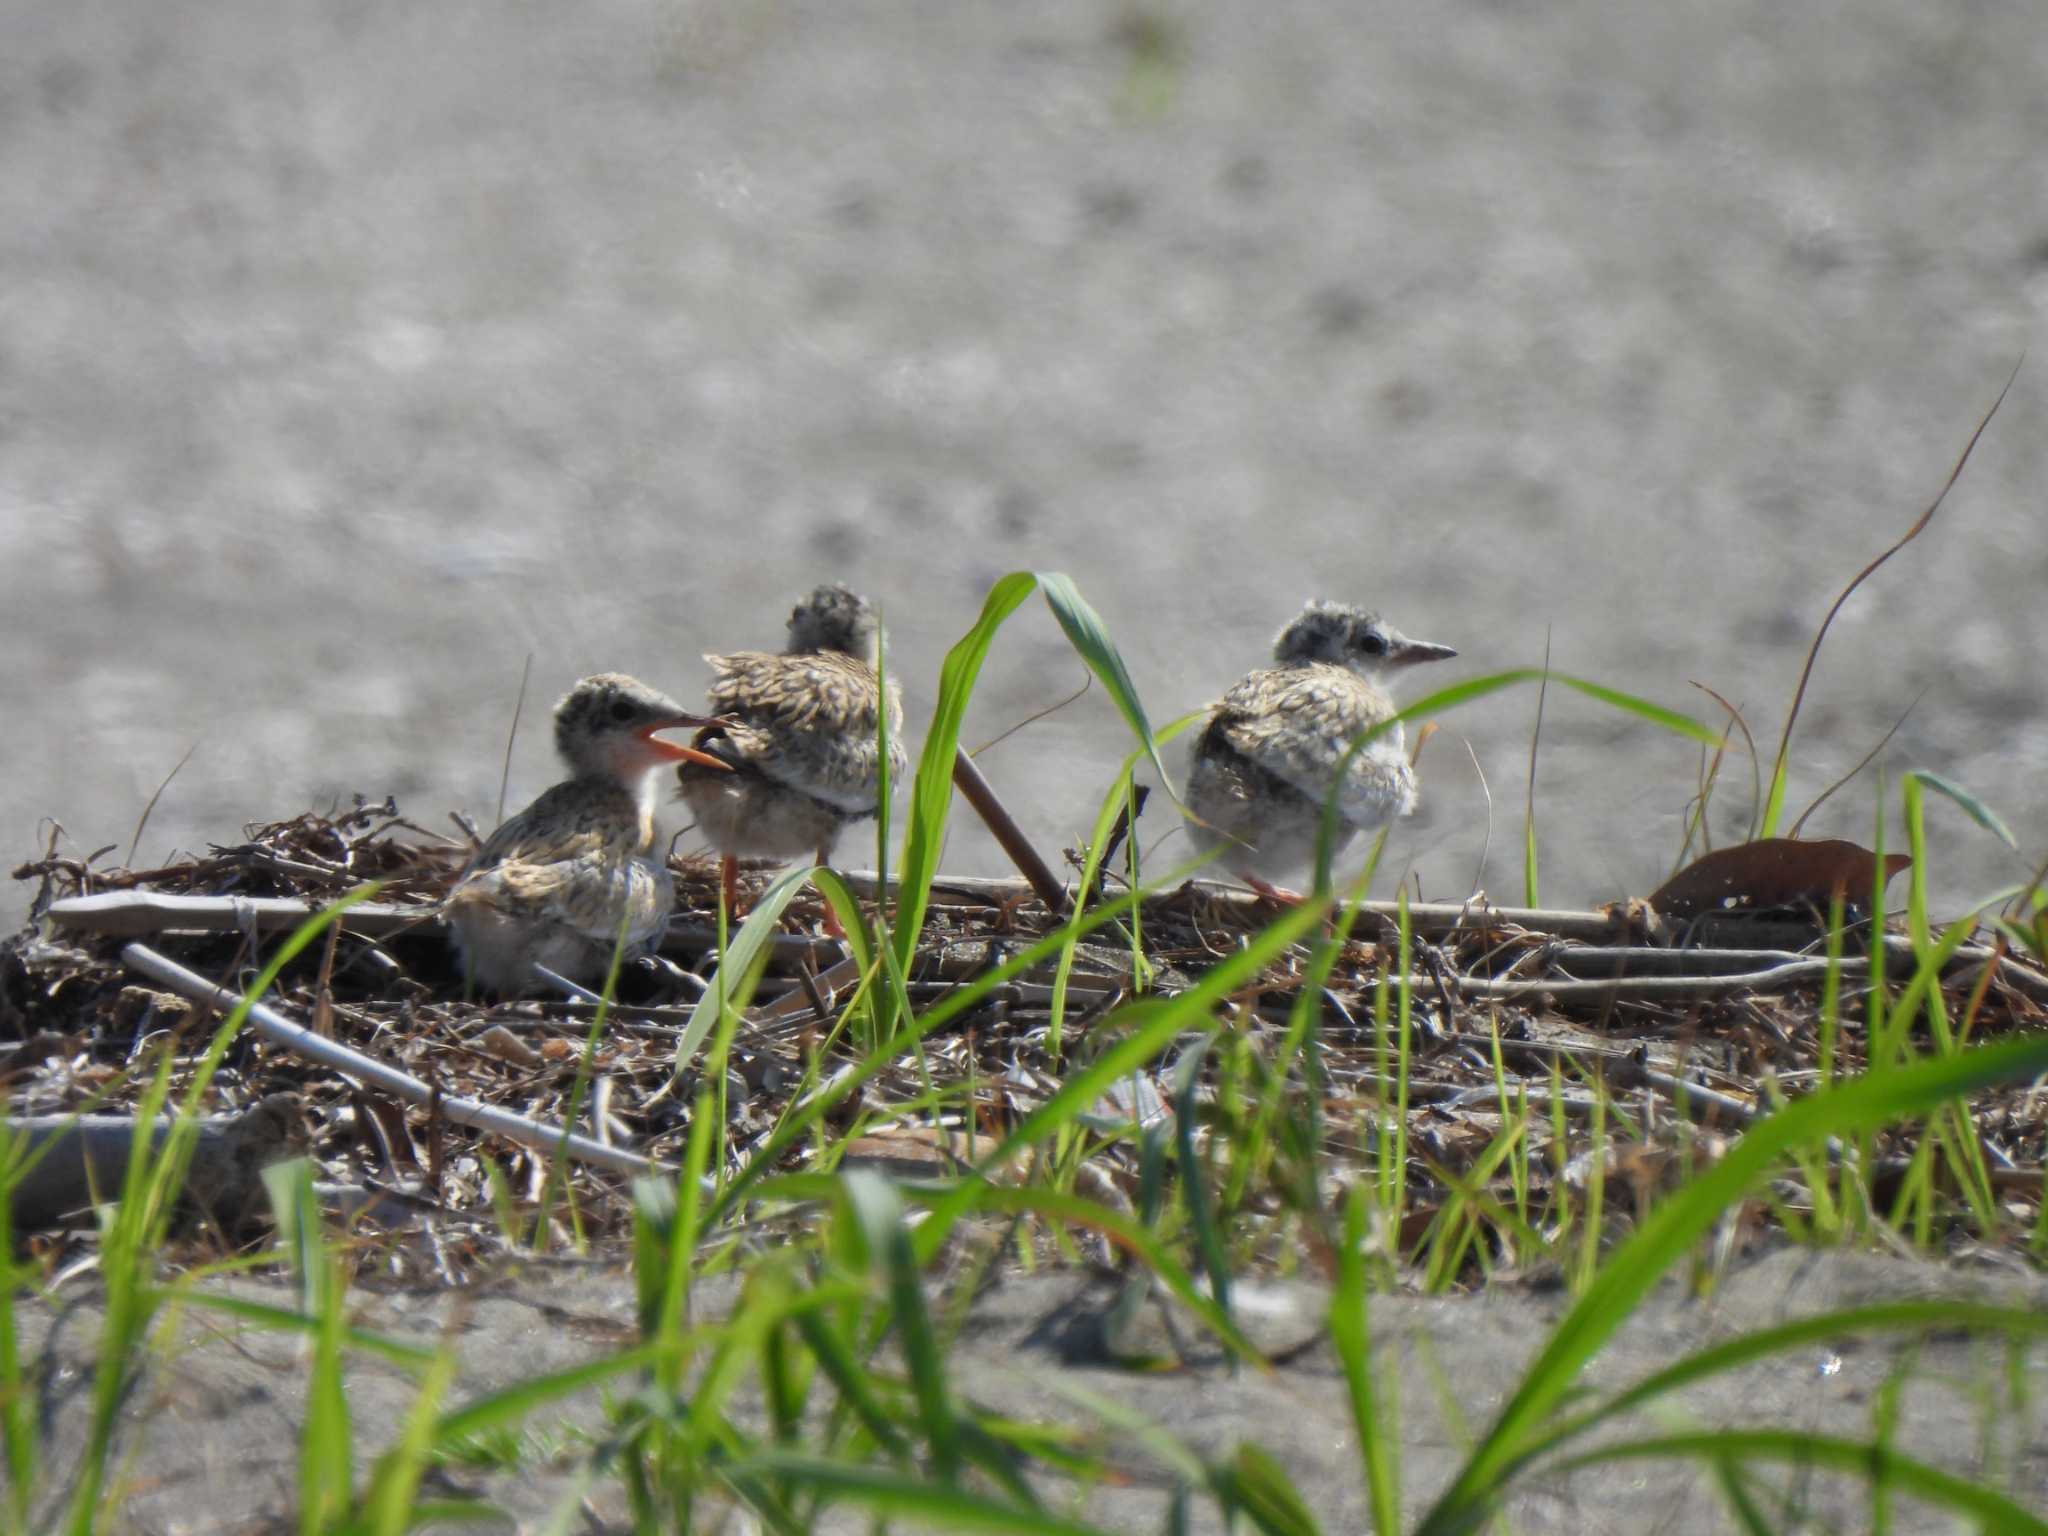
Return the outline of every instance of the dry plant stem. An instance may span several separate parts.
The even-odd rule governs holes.
[[[1975,428],[1941,489],[1920,516],[1900,538],[1859,571],[1832,604],[1815,635],[1806,658],[1784,726],[1770,781],[1776,785],[1787,761],[1792,734],[1824,637],[1836,616],[1858,587],[1875,571],[1924,530],[1952,490],[1986,429],[2001,407],[2023,363],[2022,357],[1989,409]]]
[[[1497,1042],[1504,1060],[1548,1070],[1554,1065],[1597,1063],[1599,1072],[1614,1086],[1651,1088],[1677,1102],[1688,1102],[1697,1118],[1705,1118],[1708,1110],[1746,1125],[1761,1117],[1761,1112],[1748,1102],[1703,1084],[1647,1065],[1635,1059],[1633,1052],[1601,1047],[1500,1038]],[[1439,1043],[1489,1052],[1496,1042],[1493,1036],[1446,1030],[1434,1037]],[[1490,1097],[1497,1092],[1493,1084],[1483,1084],[1474,1090]]]
[[[1875,760],[1902,727],[1932,684],[1922,687],[1891,727],[1855,766],[1820,793],[1791,825],[1786,834],[1787,838],[1797,838],[1805,822],[1830,798],[1854,779]]]
[[[135,853],[148,822],[161,797],[175,778],[196,752],[200,741],[195,740],[157,787],[144,806],[135,828],[127,854],[123,860],[123,864],[132,867]]]
[[[423,1107],[431,1107],[446,1120],[484,1130],[551,1153],[558,1149],[568,1156],[622,1173],[673,1172],[673,1167],[468,1098],[438,1095],[435,1089],[405,1073],[333,1041],[322,1039],[261,1002],[251,1005],[248,1016],[253,1027],[267,1039],[317,1063]],[[127,968],[189,999],[227,1013],[239,1004],[239,997],[141,944],[130,944],[121,956]]]
[[[525,658],[514,710],[508,733],[501,771],[501,785],[496,807],[494,826],[503,824],[505,817],[505,803],[507,796],[511,763],[530,678],[533,656],[530,651]]]
[[[1581,967],[1603,974],[1709,975],[1769,969],[1775,966],[1812,959],[1812,955],[1784,949],[1670,949],[1635,946],[1601,946],[1557,943],[1532,951],[1547,963],[1564,968],[1568,974]]]
[[[1688,1001],[1714,999],[1733,993],[1777,991],[1795,985],[1817,984],[1825,975],[1829,964],[1825,958],[1803,958],[1762,970],[1719,974],[1571,979],[1540,978],[1510,981],[1452,973],[1443,978],[1465,997],[1500,1001],[1531,1000],[1544,996],[1558,1002],[1580,1003],[1615,1000]],[[1866,975],[1869,963],[1859,958],[1845,958],[1839,962],[1844,979]],[[1435,984],[1431,976],[1420,974],[1409,977],[1409,986],[1423,993]]]
[[[1132,787],[1131,794],[1120,811],[1106,839],[1098,865],[1101,876],[1106,877],[1114,873],[1117,855],[1127,840],[1134,835],[1136,819],[1141,816],[1150,792],[1150,786],[1140,784]]]
[[[1552,636],[1547,626],[1542,678],[1539,683],[1535,717],[1530,741],[1525,799],[1525,857],[1534,854],[1534,799],[1536,787],[1539,750],[1551,657]],[[1531,884],[1526,893],[1533,902],[1538,894],[1529,880],[1530,870],[1525,867],[1525,883]]]
[[[1083,698],[1092,690],[1094,674],[1084,670],[1082,686],[1071,694],[1023,718],[994,737],[967,751],[967,757],[977,758],[1026,728],[1064,709]]]
[[[957,751],[953,773],[955,785],[983,821],[1049,912],[1059,916],[1067,910],[1067,898],[1062,884],[1000,802],[973,760],[963,751]]]
[[[1467,752],[1480,786],[1485,806],[1485,820],[1482,844],[1470,887],[1475,891],[1484,889],[1485,877],[1491,842],[1493,815],[1493,801],[1486,776],[1469,739],[1460,737]]]

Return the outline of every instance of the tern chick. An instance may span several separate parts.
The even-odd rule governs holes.
[[[573,980],[603,976],[622,934],[628,955],[641,952],[660,937],[673,904],[673,886],[664,861],[652,856],[654,775],[669,762],[688,761],[708,773],[724,772],[716,757],[657,737],[663,729],[707,727],[716,722],[685,711],[661,692],[620,673],[583,678],[558,702],[553,719],[556,749],[572,774],[499,827],[467,865],[442,905],[471,983],[500,994],[517,994],[533,986],[538,965]]]
[[[1313,602],[1276,637],[1273,666],[1249,673],[1215,705],[1192,750],[1186,803],[1197,818],[1189,828],[1200,849],[1220,849],[1220,861],[1264,895],[1285,896],[1272,882],[1313,862],[1325,802],[1337,786],[1340,767],[1354,740],[1398,711],[1383,683],[1389,673],[1419,663],[1456,656],[1449,646],[1408,639],[1370,611],[1343,604]],[[1353,757],[1338,794],[1335,854],[1358,832],[1374,832],[1414,808],[1417,787],[1398,722]]]
[[[693,761],[678,765],[679,798],[689,805],[708,841],[720,851],[722,886],[729,911],[736,911],[736,860],[741,855],[790,860],[809,854],[825,865],[847,826],[876,814],[881,768],[878,726],[887,709],[890,782],[900,783],[909,761],[901,742],[901,693],[892,679],[885,689],[878,670],[880,625],[869,602],[841,585],[820,585],[791,612],[782,653],[744,652],[704,657],[717,675],[709,691],[710,707],[725,721],[698,732],[693,744],[731,772]]]

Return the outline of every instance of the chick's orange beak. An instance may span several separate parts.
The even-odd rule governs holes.
[[[667,729],[716,726],[725,722],[712,718],[685,714],[649,725],[638,732],[638,736],[657,756],[669,761],[686,761],[721,771],[731,771],[731,763],[699,749],[660,739],[656,733]]]

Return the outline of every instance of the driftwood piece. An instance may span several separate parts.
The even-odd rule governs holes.
[[[1548,992],[1559,999],[1612,997],[1691,999],[1804,984],[1824,973],[1826,963],[1809,951],[1762,947],[1766,942],[1810,943],[1813,930],[1730,919],[1716,929],[1748,941],[1739,952],[1704,945],[1665,949],[1618,943],[1627,937],[1624,919],[1613,912],[1491,907],[1483,904],[1415,903],[1408,908],[1412,933],[1434,943],[1462,934],[1533,933],[1577,943],[1556,956],[1584,968],[1654,971],[1659,975],[1563,980],[1464,978],[1459,989],[1465,996],[1512,1000]],[[163,932],[237,931],[249,924],[266,931],[296,927],[318,909],[302,901],[280,898],[206,898],[128,891],[64,899],[51,905],[47,917],[59,930],[125,936]],[[1984,945],[1964,945],[1949,960],[1948,975],[1996,960],[1999,981],[2037,1002],[2048,1003],[2048,975]],[[432,909],[363,903],[343,915],[343,927],[370,937],[387,937],[434,922]],[[943,895],[994,906],[1023,899],[1032,888],[1020,879],[945,878],[934,883],[935,905]],[[783,933],[770,939],[777,959],[786,962],[842,952],[833,941]],[[662,947],[678,953],[700,952],[715,945],[715,932],[697,923],[673,923]],[[1201,895],[1226,907],[1256,909],[1262,898],[1226,887],[1200,886]],[[1915,958],[1910,938],[1895,934],[1882,939],[1888,965],[1910,964]],[[873,873],[849,872],[844,877],[855,893],[873,899],[881,888]],[[1367,902],[1361,911],[1390,924],[1399,918],[1395,903]],[[1867,965],[1859,956],[1843,957],[1844,976],[1866,974]],[[1729,970],[1735,952],[1757,962],[1752,970]]]
[[[294,930],[323,907],[300,899],[186,896],[149,891],[123,890],[58,900],[44,914],[60,933],[130,938],[167,933],[238,932],[249,926],[263,933]],[[439,933],[438,912],[431,906],[361,902],[339,919],[343,930],[377,940],[412,933],[433,936]],[[662,945],[664,953],[698,955],[717,946],[717,929],[701,922],[672,923]],[[840,951],[836,941],[796,934],[777,934],[770,939],[777,961],[790,962],[809,955]]]
[[[11,1217],[17,1232],[79,1224],[89,1219],[93,1205],[120,1197],[138,1124],[135,1118],[111,1115],[59,1116],[16,1119],[1,1122],[9,1133],[27,1135],[27,1153],[33,1161],[12,1192]],[[298,1100],[294,1094],[276,1092],[237,1114],[199,1121],[181,1207],[187,1215],[208,1218],[226,1233],[235,1234],[263,1216],[267,1208],[262,1169],[293,1154],[302,1139]],[[160,1148],[173,1122],[161,1117],[151,1125],[152,1145]]]
[[[235,932],[250,924],[260,931],[293,930],[323,907],[292,898],[201,897],[129,890],[66,898],[52,903],[45,916],[61,932],[126,937],[172,932]],[[352,907],[340,920],[345,930],[375,938],[391,936],[416,927],[430,930],[437,916],[431,907],[365,903]]]
[[[410,1102],[430,1108],[449,1121],[491,1132],[550,1153],[560,1149],[567,1156],[624,1173],[673,1172],[674,1167],[466,1097],[438,1095],[435,1089],[398,1069],[313,1033],[259,1001],[249,1009],[249,1022],[264,1037],[324,1066]],[[128,969],[188,998],[226,1012],[239,1004],[238,996],[142,945],[130,944],[122,953]]]

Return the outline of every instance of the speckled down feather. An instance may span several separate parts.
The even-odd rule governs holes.
[[[1208,827],[1190,826],[1198,847],[1219,847],[1223,865],[1271,879],[1299,869],[1313,859],[1323,806],[1337,780],[1339,766],[1355,737],[1397,712],[1387,694],[1346,667],[1321,663],[1257,670],[1238,682],[1216,707],[1195,745],[1188,783],[1188,806]],[[1339,790],[1338,851],[1360,830],[1374,831],[1414,808],[1416,779],[1406,759],[1404,731],[1396,723],[1354,758]]]
[[[443,904],[468,971],[483,987],[507,993],[527,989],[535,962],[578,980],[603,975],[623,926],[627,955],[640,953],[661,935],[675,900],[667,867],[647,855],[653,835],[649,814],[630,791],[615,783],[578,779],[554,787],[490,836]]]
[[[701,832],[722,852],[784,858],[831,849],[845,825],[875,813],[880,757],[876,738],[884,692],[876,670],[862,659],[833,650],[796,653],[746,652],[705,657],[717,675],[708,693],[712,709],[733,723],[699,733],[698,745],[732,763],[736,771],[725,775],[689,764],[680,765],[680,794],[696,814]],[[891,781],[900,783],[909,766],[901,741],[902,709],[900,692],[892,681],[887,688]]]
[[[834,651],[794,654],[747,652],[705,657],[717,675],[708,693],[714,713],[733,717],[736,723],[722,732],[737,758],[782,784],[852,814],[872,814],[879,774],[878,725],[883,690],[875,669],[863,660]],[[900,691],[892,681],[887,687],[892,775],[900,780],[908,765],[901,742],[902,710]]]
[[[664,864],[652,857],[654,773],[682,749],[655,739],[665,729],[716,724],[705,717],[684,712],[665,694],[623,674],[604,673],[582,678],[555,706],[556,749],[574,776],[550,789],[493,833],[462,873],[442,907],[470,979],[493,991],[514,995],[534,985],[536,963],[576,980],[602,976],[622,933],[629,953],[636,953],[659,937],[674,902],[673,884]]]

